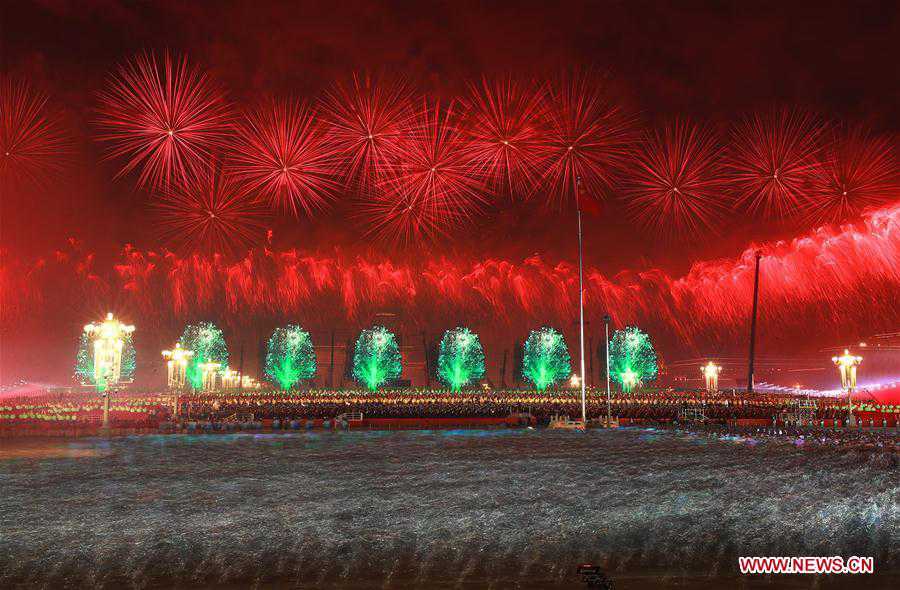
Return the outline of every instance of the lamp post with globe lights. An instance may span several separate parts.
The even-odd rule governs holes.
[[[851,354],[847,348],[842,355],[832,357],[832,361],[838,369],[841,377],[841,381],[842,389],[847,392],[848,406],[848,420],[851,424],[853,420],[852,393],[856,387],[857,379],[857,369],[863,359],[861,356]]]

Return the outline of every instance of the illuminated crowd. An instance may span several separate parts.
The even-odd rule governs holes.
[[[425,390],[387,390],[374,393],[364,390],[335,391],[331,390],[314,390],[294,393],[252,392],[246,395],[202,395],[183,400],[184,409],[192,418],[213,420],[236,413],[251,412],[259,419],[287,419],[332,418],[343,413],[358,412],[370,418],[413,418],[431,417],[464,418],[507,416],[511,414],[527,413],[535,417],[538,424],[545,423],[554,415],[580,415],[580,398],[578,392],[567,390],[540,393],[530,390],[504,390],[457,392],[439,389]],[[637,420],[677,420],[681,409],[690,408],[701,410],[708,420],[720,422],[743,419],[761,419],[770,421],[784,412],[795,409],[798,398],[780,394],[755,394],[749,399],[744,392],[708,394],[704,391],[688,391],[659,390],[628,394],[616,393],[611,396],[610,405],[613,416]],[[900,417],[900,406],[855,402],[853,411],[860,417],[876,416],[880,427],[882,418],[894,425]],[[847,416],[846,400],[821,399],[816,401],[815,418],[822,420],[840,420]],[[589,418],[602,417],[607,411],[605,391],[588,389],[587,405]]]
[[[498,418],[518,414],[529,414],[536,425],[546,424],[555,415],[580,416],[580,398],[577,390],[539,391],[523,389],[452,391],[442,389],[333,390],[313,389],[289,392],[254,390],[242,392],[174,394],[125,392],[111,396],[109,411],[109,425],[119,428],[154,429],[166,422],[219,422],[249,416],[255,421],[331,420],[342,414],[360,413],[366,418],[422,419],[433,418]],[[612,415],[626,422],[678,422],[688,410],[712,423],[776,423],[802,406],[820,426],[844,425],[849,412],[846,399],[818,398],[811,400],[785,394],[763,393],[749,397],[743,392],[678,391],[669,389],[639,391],[633,394],[613,393],[609,405]],[[99,425],[103,418],[103,400],[97,393],[86,392],[78,394],[31,396],[0,401],[0,427],[8,430],[26,426],[46,428]],[[855,400],[852,411],[864,427],[896,426],[900,420],[900,406]],[[589,419],[606,415],[607,403],[604,390],[588,389],[587,405]]]

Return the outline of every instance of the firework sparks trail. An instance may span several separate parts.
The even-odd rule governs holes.
[[[550,202],[562,205],[574,199],[576,182],[581,179],[585,194],[598,198],[606,193],[629,155],[629,148],[633,141],[633,119],[605,95],[605,81],[588,72],[578,72],[548,87],[545,103],[546,124],[539,152],[541,158],[542,188]]]
[[[158,223],[161,240],[178,250],[211,254],[240,252],[258,243],[263,232],[265,215],[258,202],[245,192],[227,175],[215,167],[200,172],[198,177],[187,183],[180,183],[169,188],[152,204]]]
[[[403,153],[402,142],[413,122],[412,89],[404,82],[390,80],[383,76],[367,75],[354,75],[350,83],[338,83],[325,94],[321,102],[321,108],[328,135],[328,141],[334,148],[337,155],[337,166],[350,186],[364,190],[369,190],[393,170]]]
[[[467,111],[464,131],[467,136],[473,159],[492,190],[516,197],[530,197],[542,174],[539,148],[544,138],[542,124],[545,119],[545,86],[523,85],[508,78],[494,81],[482,80],[480,84],[470,83],[468,96],[465,102]]]
[[[866,209],[878,207],[885,204],[895,197],[900,189],[900,169],[898,169],[894,145],[890,138],[876,136],[859,127],[835,129],[825,151],[824,160],[814,177],[812,195],[803,205],[805,217],[811,222],[841,221],[855,216]]]
[[[107,145],[107,158],[124,160],[120,177],[138,169],[138,185],[142,187],[163,188],[173,183],[186,181],[202,172],[213,156],[226,142],[231,121],[231,111],[222,89],[198,68],[190,65],[186,58],[177,59],[167,53],[160,61],[154,53],[146,53],[122,64],[115,76],[111,77],[107,88],[99,93],[98,116],[96,122],[99,131],[97,139]]]
[[[692,234],[715,230],[715,223],[726,207],[722,195],[723,182],[720,161],[721,148],[710,130],[685,121],[677,121],[660,131],[648,133],[638,148],[633,170],[627,185],[629,197],[626,208],[638,224],[671,237],[688,233]]]
[[[402,154],[394,171],[379,184],[378,190],[362,208],[372,233],[398,242],[410,242],[417,239],[432,239],[447,232],[455,225],[468,219],[485,204],[486,199],[483,179],[474,162],[472,152],[456,121],[456,114],[452,107],[442,108],[440,104],[426,105],[417,113],[414,125],[402,143]]]
[[[333,159],[336,153],[322,131],[312,111],[304,104],[293,101],[271,102],[249,113],[237,127],[235,143],[232,147],[229,170],[246,191],[262,196],[278,209],[297,216],[302,212],[310,216],[322,208],[335,196],[339,186],[334,177]]]
[[[364,318],[388,307],[422,326],[465,318],[472,327],[525,323],[532,327],[550,322],[567,327],[577,302],[577,269],[569,263],[552,264],[537,256],[521,261],[494,259],[467,261],[434,260],[419,267],[382,260],[286,251],[255,250],[236,263],[219,256],[160,254],[127,248],[112,268],[99,268],[94,256],[74,249],[26,265],[22,259],[5,258],[0,270],[1,325],[5,329],[20,327],[55,312],[74,324],[116,293],[121,307],[143,314],[146,323],[173,322],[202,314],[213,315],[229,326],[242,326],[260,316],[290,318],[314,329],[327,329]],[[761,315],[772,338],[835,338],[864,325],[868,331],[896,328],[900,314],[892,296],[900,286],[900,205],[868,213],[860,223],[838,227],[823,226],[791,241],[763,245]],[[589,266],[586,273],[586,311],[596,324],[607,310],[617,325],[638,324],[652,334],[677,338],[682,344],[728,342],[745,333],[752,283],[755,246],[736,258],[695,263],[687,274],[675,277],[659,269],[624,271],[610,277]]]
[[[820,158],[827,126],[817,117],[801,110],[777,109],[747,117],[732,129],[732,145],[726,163],[729,182],[736,192],[738,204],[746,206],[751,212],[759,212],[768,218],[785,218],[797,215],[802,204],[809,198],[813,180],[820,172]]]
[[[33,89],[27,83],[4,76],[0,80],[0,178],[5,182],[25,182],[40,186],[46,183],[48,177],[59,173],[64,169],[71,147],[71,141],[63,127],[60,114],[48,104],[48,96]]]

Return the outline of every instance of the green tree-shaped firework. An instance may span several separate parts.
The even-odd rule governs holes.
[[[454,391],[458,392],[463,387],[482,378],[485,372],[483,349],[478,336],[465,327],[459,327],[445,332],[440,343],[437,372],[440,380]]]
[[[398,378],[401,373],[401,355],[394,335],[384,327],[377,326],[370,329],[363,330],[356,341],[353,359],[353,375],[356,380],[373,391],[386,382]]]
[[[643,383],[655,380],[658,374],[658,365],[656,352],[648,335],[635,326],[629,326],[621,330],[617,330],[612,336],[609,347],[610,367],[611,378],[617,382],[625,392],[631,392],[637,386]]]
[[[300,380],[313,378],[316,371],[316,358],[310,334],[295,324],[275,329],[268,341],[265,362],[265,372],[268,377],[275,382],[284,390],[288,390]]]
[[[104,391],[108,385],[104,379],[97,379],[94,369],[94,344],[87,334],[82,333],[76,355],[75,372],[78,379],[83,385],[92,384],[100,391]],[[136,352],[133,342],[132,333],[124,336],[124,344],[122,352],[120,375],[121,381],[133,381],[136,365]]]
[[[191,324],[186,327],[179,342],[184,349],[192,351],[193,355],[190,360],[186,372],[186,378],[191,388],[198,389],[202,388],[202,372],[199,365],[206,363],[219,363],[223,368],[227,366],[229,358],[228,352],[223,333],[217,326],[209,322],[197,324]]]
[[[525,343],[523,359],[523,376],[534,384],[537,389],[542,391],[556,382],[568,377],[571,371],[569,353],[563,335],[551,327],[546,327],[531,331]]]

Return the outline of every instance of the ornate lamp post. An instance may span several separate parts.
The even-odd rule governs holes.
[[[84,328],[84,332],[92,342],[94,351],[93,359],[95,380],[99,389],[103,390],[111,386],[117,385],[121,379],[122,355],[126,339],[136,328],[132,325],[127,325],[114,318],[113,313],[108,313],[105,320],[101,322],[88,324]]]
[[[184,389],[186,382],[186,377],[187,367],[194,354],[192,351],[181,348],[181,343],[177,343],[173,350],[166,350],[162,351],[162,356],[166,360],[167,370],[167,387],[173,394],[173,416],[177,417],[179,414],[179,392]]]
[[[197,366],[201,369],[202,381],[202,390],[208,392],[216,389],[218,373],[222,363],[208,362],[206,363],[202,363]]]
[[[186,375],[187,367],[193,355],[193,351],[187,350],[182,348],[180,343],[177,343],[174,349],[162,351],[162,356],[166,360],[167,370],[167,387],[171,390],[180,390],[184,388],[186,383]]]
[[[848,349],[845,349],[843,355],[832,357],[832,361],[837,367],[841,377],[842,389],[847,392],[848,404],[848,419],[851,424],[853,420],[852,401],[852,392],[856,388],[857,376],[857,368],[863,360],[861,356],[854,355],[850,354]]]

